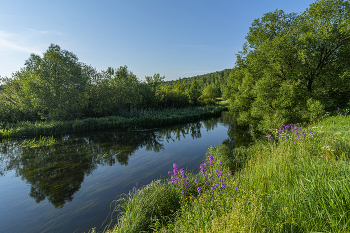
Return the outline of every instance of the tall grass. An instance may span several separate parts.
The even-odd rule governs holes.
[[[274,137],[262,139],[247,148],[235,148],[232,153],[223,145],[208,149],[208,156],[213,156],[214,160],[222,162],[222,166],[234,170],[234,175],[226,185],[225,191],[220,195],[205,195],[184,201],[182,192],[172,193],[174,199],[180,206],[169,221],[163,221],[158,224],[153,224],[153,228],[144,229],[145,231],[170,232],[350,232],[350,165],[349,161],[350,149],[349,137],[350,117],[340,115],[335,117],[331,117],[304,130],[296,126],[293,133],[290,127],[283,126]],[[124,224],[133,222],[125,219],[113,230],[120,232]],[[159,204],[158,202],[143,202],[143,205],[151,205],[155,210]],[[124,206],[134,203],[132,197]],[[140,232],[129,228],[131,232]],[[129,214],[133,211],[128,208]]]
[[[165,225],[172,221],[173,216],[180,207],[180,197],[173,188],[165,183],[158,180],[140,189],[134,188],[130,193],[119,200],[120,204],[116,210],[123,211],[123,215],[120,217],[114,232],[118,232],[122,233],[129,232],[135,232],[152,231],[157,225]]]
[[[286,131],[286,140],[273,142],[266,140],[257,142],[246,150],[249,159],[242,170],[238,171],[235,175],[238,188],[236,192],[232,191],[221,203],[230,203],[230,207],[216,206],[198,206],[194,205],[190,210],[182,213],[170,231],[175,232],[319,232],[348,232],[350,228],[350,168],[349,157],[350,147],[348,138],[349,134],[350,117],[338,116],[327,119],[319,124],[310,127],[303,138],[294,135]],[[203,208],[209,212],[214,213],[205,227],[192,223],[204,221],[208,218],[197,210]],[[242,152],[242,147],[234,152]]]
[[[202,119],[206,117],[220,115],[223,110],[227,109],[219,106],[207,106],[203,107],[196,107],[177,109],[153,110],[144,110],[121,113],[122,116],[114,116],[99,118],[89,118],[80,120],[70,121],[33,122],[5,123],[0,121],[0,138],[31,136],[42,135],[50,135],[73,132],[80,132],[109,129],[135,129],[153,127],[166,125],[190,121],[194,121]]]

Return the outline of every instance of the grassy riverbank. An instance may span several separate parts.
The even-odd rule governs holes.
[[[212,175],[203,176],[205,172],[194,175],[188,174],[186,178],[175,176],[172,171],[173,181],[155,182],[140,190],[135,190],[126,197],[122,205],[124,213],[113,232],[134,232],[147,231],[170,232],[335,232],[348,231],[350,227],[350,166],[349,159],[350,117],[341,115],[334,117],[330,117],[315,125],[302,129],[297,126],[282,126],[275,134],[258,141],[249,147],[236,148],[231,152],[223,145],[208,149],[208,164],[214,163]],[[229,177],[228,169],[233,171],[233,176]],[[211,176],[211,182],[204,179]],[[179,182],[174,185],[176,178]]]
[[[220,115],[222,111],[227,110],[227,107],[217,106],[207,106],[203,107],[196,107],[156,110],[144,110],[128,112],[122,112],[117,116],[112,116],[100,118],[90,118],[72,121],[59,121],[37,122],[30,122],[6,123],[0,122],[0,138],[17,137],[60,134],[63,133],[82,132],[109,129],[138,129],[155,127],[190,121],[196,121],[207,117]]]

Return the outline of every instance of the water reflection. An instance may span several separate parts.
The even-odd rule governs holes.
[[[227,124],[229,126],[228,131],[228,138],[222,143],[226,145],[231,149],[244,146],[248,146],[252,141],[252,137],[249,132],[249,128],[245,126],[238,125],[233,114],[228,112],[223,112],[221,119],[223,123]]]
[[[127,167],[129,159],[135,152],[141,148],[151,151],[158,152],[164,149],[164,140],[168,142],[178,140],[189,136],[194,139],[201,138],[201,129],[202,125],[199,121],[186,124],[154,130],[115,132],[111,131],[107,132],[83,134],[74,134],[62,137],[55,138],[59,142],[53,146],[34,148],[22,148],[21,144],[24,140],[3,140],[0,146],[0,175],[4,176],[7,171],[15,171],[16,175],[30,184],[30,191],[29,196],[35,199],[38,204],[46,199],[56,208],[61,208],[67,203],[73,201],[73,195],[80,189],[85,177],[90,175],[100,165],[112,166],[117,163]],[[216,117],[202,122],[207,131],[214,130],[218,121]]]

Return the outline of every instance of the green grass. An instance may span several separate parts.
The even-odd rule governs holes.
[[[232,153],[223,145],[208,149],[208,156],[212,155],[218,161],[223,161],[223,165],[235,172],[233,178],[227,185],[226,193],[213,198],[203,197],[186,201],[178,201],[178,197],[173,196],[181,205],[168,221],[157,221],[157,218],[153,218],[152,228],[143,228],[144,231],[171,232],[350,232],[350,165],[349,161],[350,149],[349,137],[350,133],[350,116],[338,116],[328,118],[317,124],[312,125],[305,129],[306,137],[300,140],[291,134],[286,135],[288,139],[280,143],[262,139],[247,148],[235,148]],[[133,210],[125,208],[126,212],[114,231],[119,233],[125,224],[139,224],[131,218],[125,219],[126,215],[132,215]],[[161,203],[150,201],[142,201],[142,207],[149,205],[151,209],[156,209]],[[129,202],[125,202],[125,206],[132,202],[133,196],[130,196]],[[166,198],[167,192],[158,193]],[[134,207],[134,212],[143,210]],[[131,230],[127,232],[141,232],[138,230]]]
[[[40,134],[39,140],[35,140],[37,139],[35,138],[31,140],[29,139],[25,139],[22,143],[22,147],[30,148],[46,146],[49,146],[55,143],[56,143],[56,141],[53,137],[52,135],[51,137],[47,136],[48,137],[43,136],[43,138]]]
[[[118,222],[118,228],[116,228],[114,232],[118,232],[122,233],[127,232],[134,232],[151,231],[157,226],[166,224],[171,221],[176,210],[180,208],[180,198],[172,187],[165,183],[157,180],[139,190],[135,188],[128,194],[121,198],[117,201],[118,205],[116,206],[115,211],[122,211],[123,213]]]
[[[39,122],[21,122],[13,124],[0,122],[0,138],[20,137],[42,135],[50,135],[75,132],[82,132],[98,130],[113,129],[133,129],[148,128],[198,120],[212,116],[220,115],[222,111],[227,110],[225,107],[217,106],[207,106],[203,107],[196,107],[176,109],[154,110],[143,110],[139,111],[125,112],[120,116],[114,116],[99,118],[90,118],[72,121],[61,121]]]

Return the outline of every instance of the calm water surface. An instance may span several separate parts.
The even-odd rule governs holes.
[[[63,135],[56,137],[58,143],[50,147],[32,148],[21,148],[22,139],[16,140],[3,140],[0,145],[0,232],[87,232],[94,227],[101,231],[111,220],[111,213],[114,207],[113,203],[122,193],[127,193],[134,187],[141,187],[158,178],[168,178],[167,172],[172,169],[172,164],[177,162],[179,169],[183,167],[195,172],[199,172],[199,166],[204,160],[208,147],[224,143],[231,147],[244,145],[251,141],[247,129],[237,127],[228,114],[224,113],[222,117],[163,128],[141,131],[103,131],[91,133]]]

